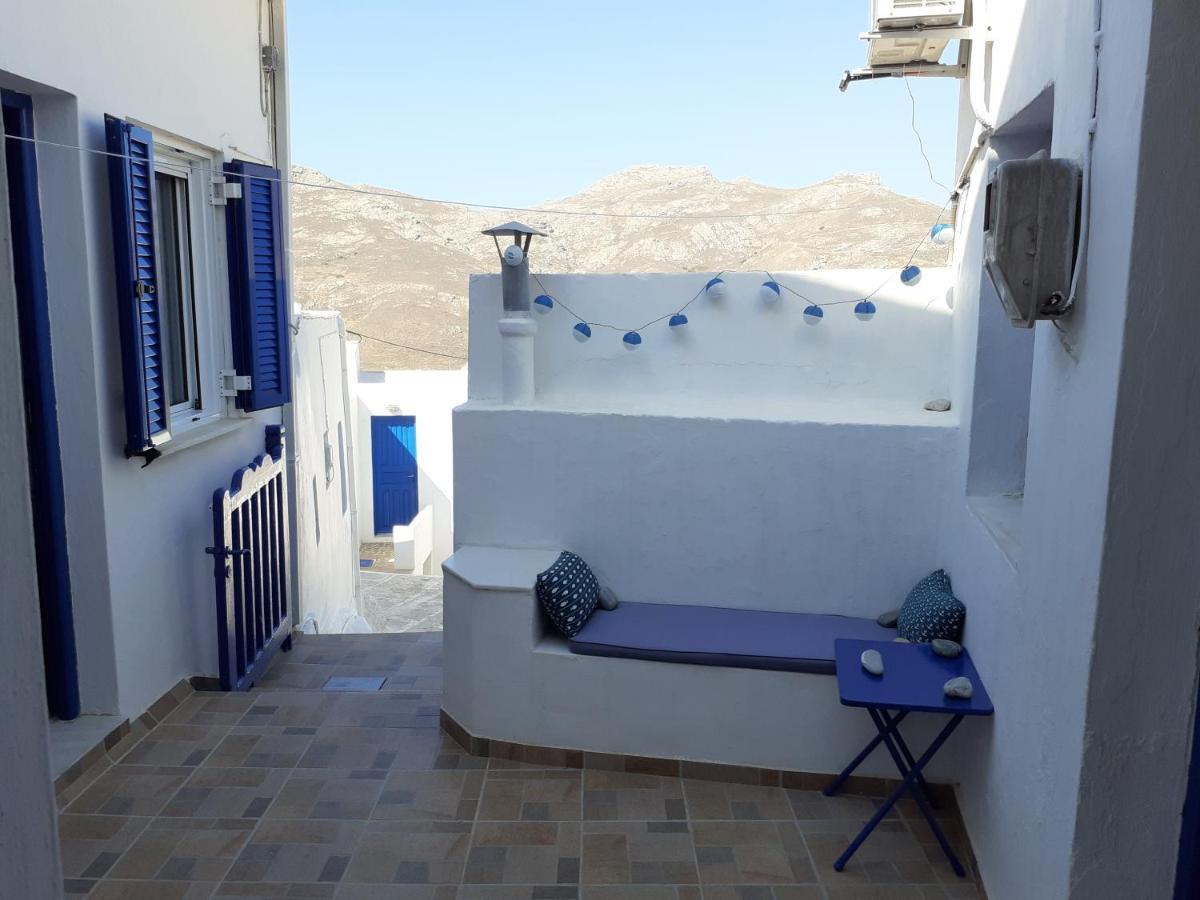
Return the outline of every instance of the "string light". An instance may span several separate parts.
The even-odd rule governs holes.
[[[933,226],[930,233],[931,242],[937,245],[942,246],[947,245],[953,241],[955,235],[953,226],[948,223],[940,223]]]
[[[759,293],[763,302],[771,306],[780,299],[781,292],[780,285],[773,280],[768,280],[761,285]]]
[[[873,301],[869,299],[862,299],[854,306],[854,313],[857,318],[862,321],[869,321],[875,316],[877,309]]]
[[[727,285],[721,277],[717,276],[710,279],[706,284],[704,290],[711,299],[718,301],[724,300],[727,295]]]
[[[922,272],[919,266],[909,264],[901,272],[900,278],[902,283],[907,286],[915,286],[921,279]]]
[[[550,313],[554,306],[554,301],[552,297],[546,294],[538,295],[532,302],[536,311],[542,314]]]
[[[573,333],[576,339],[580,342],[585,342],[591,338],[592,334],[591,328],[585,322],[579,322],[574,326]]]
[[[629,331],[623,337],[623,343],[626,349],[631,350],[637,349],[642,344],[642,336],[636,331]]]
[[[671,317],[668,323],[670,328],[677,329],[688,324],[688,318],[685,314],[677,313]]]
[[[819,305],[811,304],[804,309],[803,314],[804,321],[810,325],[816,325],[820,323],[824,316],[824,311]]]

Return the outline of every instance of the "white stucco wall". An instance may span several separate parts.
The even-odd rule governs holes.
[[[313,615],[321,633],[328,633],[346,618],[347,610],[357,614],[358,546],[355,485],[356,481],[355,440],[348,381],[345,326],[338,313],[301,312],[295,337],[294,408],[293,446],[295,463],[296,519],[292,537],[298,564],[296,624]]]
[[[441,563],[453,552],[454,450],[452,410],[467,399],[467,370],[391,370],[382,372],[360,371],[355,387],[357,414],[356,432],[359,490],[358,528],[362,539],[369,540],[375,534],[372,477],[371,416],[410,415],[415,417],[418,472],[418,501],[421,508],[429,508],[433,518],[433,549],[429,564],[431,573],[439,575]],[[392,540],[389,531],[385,540]]]
[[[1151,5],[1106,2],[1089,246],[1079,307],[1058,332],[1048,322],[1036,326],[1031,352],[1020,348],[1006,360],[976,347],[976,342],[1014,341],[986,295],[980,308],[983,160],[977,165],[958,231],[955,333],[954,401],[964,421],[951,457],[952,486],[945,498],[941,545],[957,591],[969,606],[966,640],[998,710],[991,727],[974,730],[958,747],[962,811],[991,897],[1040,898],[1169,897],[1174,863],[1175,825],[1182,796],[1140,791],[1155,813],[1136,815],[1123,803],[1085,821],[1078,803],[1090,790],[1111,798],[1113,779],[1128,773],[1137,739],[1124,742],[1117,767],[1084,765],[1090,737],[1088,698],[1097,703],[1095,680],[1089,685],[1104,556],[1132,561],[1124,549],[1105,544],[1110,498],[1110,463],[1114,429],[1138,428],[1136,411],[1124,427],[1115,419],[1129,283],[1141,122]],[[1026,124],[1004,127],[1052,85],[1052,154],[1082,160],[1090,111],[1093,4],[1088,0],[1015,0],[992,5],[996,40],[990,93],[1003,140],[1021,141]],[[1016,507],[1017,548],[1004,548],[968,500],[968,472],[983,463],[984,479],[971,482],[1002,491],[1010,474],[988,479],[1007,465],[993,442],[997,422],[1028,415],[1023,501]],[[1106,692],[1100,703],[1119,719],[1143,702],[1129,679],[1132,645],[1103,665],[1124,687]],[[1190,650],[1175,670],[1191,691],[1195,654],[1193,630]],[[964,97],[962,123],[963,142],[975,123]],[[1139,530],[1157,527],[1149,516],[1127,523]],[[1027,393],[1005,395],[1005,375]],[[1111,601],[1123,608],[1138,601],[1127,593]],[[1088,831],[1107,834],[1108,840],[1083,839]],[[981,396],[979,377],[991,385]]]
[[[913,288],[900,285],[898,273],[869,270],[774,273],[780,282],[821,303],[843,300],[842,305],[826,307],[824,320],[814,327],[803,322],[804,301],[787,292],[772,306],[759,300],[762,272],[726,273],[728,296],[719,303],[701,295],[687,310],[689,325],[671,330],[663,321],[642,331],[644,342],[637,351],[625,350],[619,331],[595,327],[593,339],[581,344],[571,336],[575,320],[561,309],[534,317],[539,328],[535,340],[537,408],[727,418],[870,424],[924,424],[930,420],[921,407],[929,399],[948,396],[951,313],[947,301],[950,271],[930,268]],[[632,328],[679,309],[702,288],[712,273],[630,275],[540,275],[547,290],[583,318]],[[500,399],[500,345],[496,327],[502,311],[499,275],[476,275],[470,282],[470,397],[473,403],[493,403]],[[853,315],[853,301],[884,284],[874,298],[879,310],[873,321],[861,322]]]
[[[896,607],[916,580],[941,564],[937,544],[940,500],[957,413],[928,413],[923,403],[948,394],[950,311],[946,303],[947,273],[933,269],[916,287],[904,288],[895,277],[876,298],[880,313],[869,323],[855,319],[851,305],[830,307],[820,326],[803,323],[803,303],[793,297],[766,308],[758,298],[759,272],[728,275],[729,297],[719,304],[703,298],[688,309],[687,333],[670,333],[664,324],[647,330],[641,350],[624,350],[619,332],[601,331],[581,346],[569,334],[574,321],[560,311],[538,317],[535,405],[525,410],[499,406],[499,278],[479,275],[472,280],[470,403],[455,414],[456,544],[570,548],[582,554],[621,596],[636,600],[871,615]],[[546,288],[583,317],[638,324],[688,300],[708,276],[683,274],[638,276],[542,276]],[[780,280],[821,301],[869,294],[888,273],[862,272],[779,274]]]
[[[265,425],[281,421],[279,409],[253,415],[231,433],[161,458],[145,469],[122,455],[124,426],[106,162],[105,158],[42,145],[38,149],[67,508],[67,527],[84,712],[138,714],[179,679],[194,674],[215,674],[217,666],[212,565],[203,548],[212,543],[209,503],[214,489],[227,485],[232,472],[262,451]],[[225,155],[272,163],[287,171],[286,121],[279,128],[259,111],[259,2],[243,0],[223,4],[219,16],[209,7],[131,0],[102,4],[80,4],[59,0],[16,0],[5,5],[0,40],[0,83],[33,95],[37,130],[42,138],[104,151],[104,113],[133,119]],[[217,302],[226,303],[223,222],[214,218]],[[285,52],[284,0],[273,0],[276,42]]]

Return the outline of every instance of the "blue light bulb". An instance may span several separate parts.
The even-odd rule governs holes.
[[[573,334],[576,340],[582,343],[591,338],[592,332],[589,326],[583,322],[578,322],[573,329]]]
[[[671,317],[668,324],[672,329],[687,325],[689,320],[688,320],[687,316],[681,313],[677,313]]]
[[[900,277],[903,284],[907,286],[914,286],[920,281],[922,272],[919,266],[913,265],[909,265],[902,270]]]
[[[727,287],[725,281],[719,277],[714,277],[707,282],[705,286],[705,290],[708,296],[714,300],[721,300],[725,298],[727,294]]]
[[[543,294],[536,297],[533,301],[534,307],[536,311],[542,314],[550,312],[554,306],[554,299],[548,295]]]
[[[815,325],[820,323],[824,316],[823,310],[819,305],[811,304],[803,312],[803,316],[806,323],[810,325]]]
[[[781,289],[779,284],[772,279],[763,283],[760,287],[760,297],[764,303],[773,304],[779,300],[781,293]]]
[[[863,321],[868,321],[872,319],[876,313],[876,306],[870,299],[862,299],[854,306],[854,313],[859,320]]]
[[[631,350],[637,349],[642,344],[642,337],[637,331],[629,331],[623,337],[623,342],[626,349]]]

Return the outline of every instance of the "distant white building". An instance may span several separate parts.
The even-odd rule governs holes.
[[[362,540],[394,544],[396,570],[419,574],[440,574],[441,563],[453,552],[453,448],[452,411],[467,398],[467,370],[407,370],[363,371],[352,362],[352,385],[358,477],[358,530]],[[357,361],[357,345],[351,345],[353,361]]]

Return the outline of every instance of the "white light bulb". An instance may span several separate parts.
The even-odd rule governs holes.
[[[524,259],[524,253],[519,245],[513,244],[505,248],[503,255],[503,260],[506,265],[513,267],[520,266]]]

